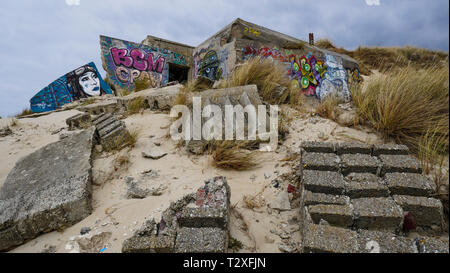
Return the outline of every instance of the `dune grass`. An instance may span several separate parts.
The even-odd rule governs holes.
[[[375,47],[361,46],[352,51],[337,47],[328,39],[320,39],[316,41],[315,45],[338,53],[345,54],[357,60],[360,65],[360,73],[364,75],[370,75],[373,69],[383,72],[389,71],[400,68],[408,67],[412,67],[419,69],[437,66],[448,66],[448,53],[440,51],[414,47],[410,46],[400,47]]]
[[[27,108],[23,109],[22,111],[16,115],[14,116],[17,118],[33,114],[33,111],[31,109]]]
[[[315,110],[316,114],[324,118],[331,119],[329,120],[337,121],[338,115],[339,114],[338,109],[338,105],[340,101],[338,97],[334,95],[330,95],[323,100],[319,103]]]
[[[244,141],[225,140],[221,141],[213,141],[210,147],[210,153],[212,154],[213,164],[216,167],[224,169],[242,170],[246,170],[251,169],[255,167],[259,164],[256,155],[257,151],[251,151],[245,148],[252,143],[248,141]]]
[[[398,142],[408,145],[413,151],[417,152],[421,136],[434,129],[434,134],[441,136],[448,135],[449,109],[449,66],[444,67],[436,66],[418,70],[410,66],[371,78],[363,92],[362,87],[356,87],[352,88],[353,101],[358,108],[357,114],[360,119],[365,121],[385,137],[394,139]],[[448,137],[444,142],[445,148],[448,152]]]
[[[281,98],[287,100],[288,98],[278,93],[279,88],[290,88],[289,79],[287,75],[286,70],[277,60],[263,59],[260,57],[255,57],[248,60],[235,68],[229,77],[220,84],[220,88],[227,88],[231,87],[255,84],[263,100],[269,103],[276,104],[282,103]]]

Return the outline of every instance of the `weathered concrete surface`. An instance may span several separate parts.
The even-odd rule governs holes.
[[[341,164],[341,170],[344,175],[353,172],[360,172],[371,173],[376,174],[379,167],[379,163],[376,157],[374,157],[368,154],[342,154],[340,157],[341,161],[340,166]]]
[[[66,123],[69,127],[69,130],[84,129],[91,126],[91,118],[90,114],[86,113],[80,113],[66,119]]]
[[[362,198],[351,200],[354,207],[355,221],[355,225],[359,228],[364,229],[385,230],[394,231],[399,230],[401,226],[403,221],[403,212],[401,208],[395,203],[393,199],[389,197],[390,198]]]
[[[301,171],[300,186],[300,227],[302,235],[304,251],[309,252],[359,252],[404,253],[431,252],[448,252],[448,240],[424,237],[419,239],[414,239],[407,236],[409,228],[407,222],[406,214],[413,217],[418,227],[417,232],[422,235],[438,235],[442,233],[443,209],[441,200],[432,198],[434,190],[432,181],[422,175],[420,163],[413,157],[408,155],[408,147],[401,145],[371,145],[340,143],[305,142],[300,145],[302,157],[298,167]],[[333,167],[335,161],[338,161],[338,168],[334,171],[319,171],[313,169]],[[308,165],[313,165],[312,170],[308,169]],[[332,160],[339,155],[339,160]],[[342,236],[350,241],[345,241]]]
[[[303,236],[303,252],[310,253],[310,252],[327,253],[357,253],[358,251],[357,233],[354,231],[348,229],[335,227],[331,226],[323,225],[307,224]]]
[[[362,229],[358,231],[358,239],[359,253],[417,253],[418,251],[415,240],[410,238],[399,236],[392,233],[379,231],[370,231]]]
[[[311,141],[305,141],[301,143],[300,147],[304,149],[307,152],[326,153],[334,153],[335,151],[335,145],[332,143],[321,142]]]
[[[303,168],[307,170],[330,171],[338,171],[339,169],[339,164],[340,160],[338,156],[334,154],[330,153],[303,153],[302,156],[302,164]]]
[[[427,226],[436,225],[440,227],[442,223],[443,219],[443,208],[442,204],[438,199],[432,198],[422,197],[416,196],[394,195],[394,199],[397,204],[402,207],[404,211],[408,211],[411,212],[418,226]]]
[[[422,168],[420,162],[412,156],[404,155],[387,155],[383,154],[379,156],[382,163],[382,174],[396,172],[422,173]]]
[[[130,253],[137,252],[207,252],[215,253],[220,252],[226,252],[228,245],[229,208],[231,193],[225,177],[218,176],[205,181],[205,185],[197,190],[195,194],[187,195],[177,201],[170,204],[169,208],[163,212],[161,220],[157,223],[153,220],[148,221],[131,237],[125,240],[122,246],[122,252],[126,252]]]
[[[344,179],[342,175],[338,172],[326,171],[321,171],[303,170],[303,184],[306,190],[314,192],[330,194],[339,195],[343,194],[345,189]]]
[[[376,197],[389,197],[389,192],[388,187],[384,184],[382,179],[374,174],[368,173],[351,173],[345,177],[346,182],[346,186],[345,193],[351,198]]]
[[[431,186],[432,181],[425,176],[419,174],[411,173],[389,173],[385,175],[384,179],[389,188],[391,194],[396,195],[426,196],[430,196],[432,194],[433,190]]]
[[[129,95],[119,98],[118,97],[117,103],[118,107],[123,111],[127,110],[129,103],[139,97],[141,97],[145,105],[145,108],[149,108],[153,110],[169,110],[173,106],[177,96],[180,90],[183,86],[180,84],[159,88],[148,89],[137,92],[134,92]]]
[[[361,143],[338,143],[336,146],[336,151],[338,155],[347,154],[371,154],[372,152],[372,145]]]
[[[35,237],[40,234],[72,225],[88,216],[92,212],[91,201],[91,154],[93,145],[95,128],[91,127],[83,132],[72,135],[62,140],[48,145],[19,160],[6,179],[4,184],[0,191],[0,250],[7,250],[26,241]]]
[[[321,204],[317,205],[313,205],[308,208],[311,217],[314,223],[318,224],[322,218],[330,224],[334,226],[343,227],[348,228],[352,226],[353,222],[353,208],[349,205],[326,205]]]
[[[97,116],[93,117],[92,122],[95,127],[96,127],[98,136],[101,144],[105,146],[111,145],[115,145],[115,142],[120,143],[123,141],[117,141],[125,138],[128,132],[125,124],[123,121],[119,121],[115,116],[109,113],[104,113]]]
[[[307,206],[321,204],[327,204],[342,205],[349,204],[350,202],[350,198],[346,196],[342,195],[338,195],[319,193],[313,192],[306,190],[305,190],[303,194],[304,198],[304,205]]]
[[[374,144],[373,147],[373,153],[372,153],[374,156],[378,156],[382,154],[389,155],[407,155],[409,154],[409,150],[407,146],[403,145],[393,144]]]

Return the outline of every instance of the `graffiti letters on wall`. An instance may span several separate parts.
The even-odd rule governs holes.
[[[59,108],[63,105],[74,101],[83,98],[98,96],[105,94],[112,94],[112,91],[108,85],[104,82],[95,65],[93,62],[92,62],[70,72],[59,78],[43,89],[30,99],[30,107],[33,112],[42,112],[51,111]]]
[[[347,72],[343,66],[342,60],[335,57],[333,55],[327,54],[325,57],[325,64],[327,68],[321,83],[316,90],[317,97],[321,100],[330,95],[333,94],[345,100],[351,100],[351,95],[348,87]]]
[[[288,71],[289,76],[291,80],[291,85],[295,88],[301,89],[304,94],[310,96],[316,96],[316,88],[321,85],[324,75],[327,70],[325,64],[314,56],[310,54],[307,56],[301,56],[301,57],[291,54],[289,57],[290,63],[290,67]]]
[[[168,62],[186,66],[186,59],[183,55],[167,50],[112,38],[101,36],[101,44],[104,66],[113,84],[130,90],[134,88],[134,83],[137,78],[146,78],[151,80],[152,87],[156,87],[164,85],[168,82]]]

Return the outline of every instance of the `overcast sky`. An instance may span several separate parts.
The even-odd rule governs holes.
[[[314,32],[315,38],[326,37],[338,45],[352,50],[360,45],[381,46],[408,45],[449,51],[449,0],[342,0],[336,1],[306,0],[278,1],[256,0],[221,1],[215,0],[187,0],[183,1],[155,0],[16,0],[12,1],[2,1],[0,11],[0,78],[0,116],[12,115],[29,106],[29,99],[36,93],[57,78],[74,69],[93,60],[103,76],[105,73],[101,67],[99,35],[105,35],[132,41],[141,42],[147,34],[195,46],[205,40],[237,17],[304,40],[308,40],[308,32]]]

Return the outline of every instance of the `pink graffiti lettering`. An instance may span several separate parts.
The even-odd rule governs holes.
[[[115,66],[123,65],[126,67],[131,67],[131,66],[133,62],[133,58],[128,56],[127,57],[128,51],[127,49],[123,49],[111,48],[111,53],[113,57],[114,63],[117,65]]]
[[[145,58],[145,54],[141,51],[138,49],[132,49],[130,53],[130,55],[134,61],[133,63],[133,67],[141,71],[143,71],[147,70],[148,66],[148,64],[146,60],[143,58]]]
[[[128,68],[132,67],[140,71],[150,71],[148,72],[154,71],[158,73],[162,73],[164,68],[165,60],[164,56],[158,56],[154,62],[155,57],[154,57],[153,53],[148,53],[146,59],[145,53],[139,49],[135,48],[130,52],[126,49],[111,48],[111,54],[113,58],[115,65],[118,66],[122,65]]]

